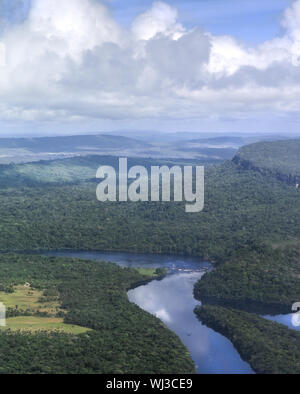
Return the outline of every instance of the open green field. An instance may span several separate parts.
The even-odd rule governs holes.
[[[32,332],[39,331],[57,331],[77,335],[91,330],[85,327],[69,324],[65,324],[62,318],[49,317],[27,316],[19,316],[6,319],[6,327],[1,327],[2,330],[9,329],[13,331],[28,331]]]
[[[53,331],[57,330],[66,333],[75,334],[80,334],[90,330],[87,328],[70,324],[65,324],[63,318],[56,316],[58,312],[63,313],[63,311],[60,307],[60,303],[58,297],[44,297],[43,292],[30,287],[30,283],[23,285],[14,286],[13,292],[9,293],[4,292],[0,292],[0,300],[5,306],[8,312],[20,314],[19,316],[14,316],[6,318],[6,326],[0,329],[9,329],[13,331],[17,330],[34,332],[35,331]],[[38,313],[42,313],[46,316],[37,316]]]
[[[149,276],[150,279],[157,278],[155,277],[160,277],[165,275],[166,271],[162,270],[158,270],[154,268],[141,268],[139,267],[135,269],[139,272],[139,274],[146,276]]]
[[[0,292],[0,302],[4,303],[7,308],[11,308],[21,310],[27,310],[33,313],[40,312],[45,312],[49,315],[53,315],[57,313],[60,309],[60,304],[57,297],[52,297],[50,302],[49,300],[45,302],[43,299],[43,292],[25,285],[19,285],[14,287],[14,291],[12,293]]]

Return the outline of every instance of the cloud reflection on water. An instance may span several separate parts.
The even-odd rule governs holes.
[[[197,366],[198,372],[203,373],[250,373],[251,369],[247,364],[243,362],[231,343],[227,339],[200,323],[193,312],[195,306],[200,303],[193,298],[193,289],[194,283],[204,274],[199,272],[193,272],[191,273],[177,273],[169,275],[161,281],[154,281],[144,286],[141,286],[128,292],[128,296],[131,302],[135,303],[145,310],[160,318],[171,330],[175,331],[182,341],[188,348]]]

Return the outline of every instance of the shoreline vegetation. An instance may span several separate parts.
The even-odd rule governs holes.
[[[202,323],[213,329],[228,338],[233,344],[238,351],[244,361],[248,362],[255,372],[261,374],[300,374],[300,332],[292,330],[281,324],[269,321],[255,314],[229,308],[225,308],[218,306],[207,305],[195,307],[195,313]]]
[[[136,284],[161,277],[163,273],[146,270],[140,273],[137,269],[122,268],[110,263],[103,263],[86,260],[34,256],[8,255],[0,255],[1,282],[0,287],[14,292],[11,286],[22,285],[26,282],[30,282],[32,290],[40,292],[43,288],[45,298],[53,293],[58,297],[63,314],[64,325],[84,327],[90,330],[80,334],[41,330],[32,332],[24,331],[0,330],[1,354],[0,373],[182,373],[195,373],[195,367],[187,350],[176,335],[162,324],[160,320],[131,303],[127,297],[127,289]],[[19,352],[14,351],[16,345]]]
[[[252,246],[235,252],[230,259],[215,269],[205,274],[195,286],[194,291],[195,298],[205,303],[231,307],[258,314],[269,314],[271,315],[291,313],[292,305],[300,299],[300,282],[299,278],[300,269],[299,265],[300,257],[300,249],[298,246],[280,247],[275,249],[269,245]]]

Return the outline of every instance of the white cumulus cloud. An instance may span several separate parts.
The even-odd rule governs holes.
[[[163,2],[155,2],[151,9],[137,17],[134,22],[132,26],[132,30],[137,39],[142,40],[148,40],[154,37],[159,34],[165,35],[173,39],[178,39],[183,35],[185,30],[182,25],[178,21],[178,13],[176,9]]]
[[[97,0],[32,0],[32,5],[27,19],[6,29],[1,33],[0,41],[5,49],[5,62],[0,62],[0,119],[4,122],[52,122],[56,125],[64,121],[75,122],[108,120],[117,121],[148,119],[204,119],[229,117],[244,119],[263,113],[284,115],[299,112],[300,98],[300,0],[296,1],[284,12],[281,23],[285,32],[280,36],[256,46],[250,47],[230,36],[215,36],[198,28],[186,29],[180,22],[180,16],[175,8],[163,2],[155,2],[151,8],[134,20],[130,29],[125,30],[114,19],[107,8]]]

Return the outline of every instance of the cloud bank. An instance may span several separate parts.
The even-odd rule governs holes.
[[[132,23],[131,29],[126,30],[115,21],[106,7],[97,0],[31,0],[31,7],[25,20],[19,18],[17,23],[6,23],[0,34],[0,41],[5,49],[5,63],[0,60],[0,119],[5,122],[53,122],[58,125],[62,122],[110,121],[129,121],[155,119],[177,120],[192,119],[199,121],[210,119],[254,119],[262,113],[284,117],[298,114],[300,107],[300,0],[295,1],[284,13],[281,22],[283,35],[254,47],[249,47],[229,36],[215,36],[198,28],[186,29],[181,23],[177,10],[164,2],[154,2],[152,8],[137,17]],[[20,1],[20,6],[24,7],[24,1]]]

